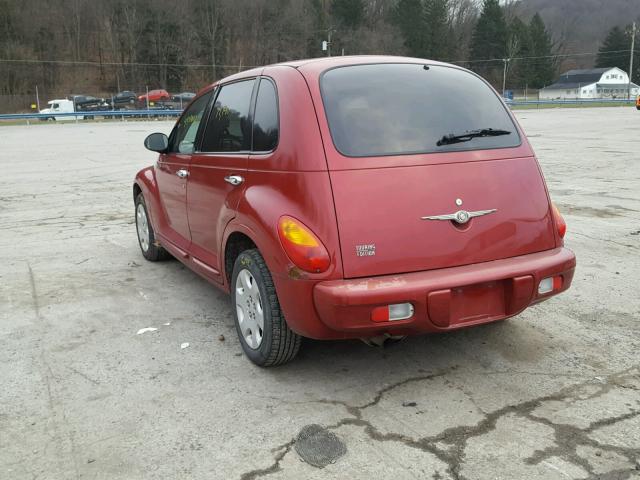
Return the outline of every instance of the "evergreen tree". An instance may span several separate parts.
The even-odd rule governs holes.
[[[470,60],[502,59],[506,58],[507,34],[507,25],[504,14],[498,0],[484,0],[481,14],[474,29],[472,37],[472,46],[470,54]],[[497,84],[502,72],[502,63],[498,60],[493,62],[480,62],[472,64],[472,67],[491,81]]]
[[[553,43],[550,36],[540,15],[537,12],[532,18],[529,25],[529,35],[530,45],[528,50],[529,56],[536,57],[528,62],[530,66],[528,70],[528,85],[534,88],[541,88],[552,83],[555,78],[556,72],[556,60],[553,56]]]
[[[424,56],[431,59],[442,60],[447,58],[451,55],[452,49],[452,45],[451,38],[453,37],[449,20],[449,0],[425,0],[424,7],[424,17],[425,49]]]
[[[427,34],[425,23],[425,13],[422,0],[400,0],[396,6],[393,13],[394,20],[403,36],[405,46],[409,55],[419,57],[424,55],[425,45],[425,41]]]
[[[365,13],[365,5],[364,0],[333,0],[331,7],[331,14],[337,21],[339,23],[350,28],[354,29],[361,25],[364,19]]]
[[[629,25],[625,30],[616,25],[608,33],[599,49],[595,64],[595,68],[617,67],[627,72],[629,68],[631,37],[631,28]],[[639,39],[637,35],[636,40],[636,49],[634,57],[634,65],[633,78],[636,84],[640,77],[640,49],[638,46]]]
[[[604,41],[599,49],[595,64],[596,68],[607,67],[617,67],[627,71],[629,62],[629,51],[630,45],[628,36],[625,33],[619,26],[614,26],[608,33]]]

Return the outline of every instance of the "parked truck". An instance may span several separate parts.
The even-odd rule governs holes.
[[[87,112],[98,112],[112,109],[110,105],[102,99],[86,95],[71,95],[65,99],[57,99],[47,102],[49,107],[41,110],[40,113],[46,113],[46,114],[82,112],[84,115],[72,116],[74,115],[65,116],[55,115],[44,117],[41,120],[73,121],[80,119],[94,118],[94,115],[87,115]]]
[[[47,102],[48,107],[40,110],[39,113],[44,114],[49,114],[45,117],[41,117],[40,120],[47,121],[73,121],[77,120],[79,116],[68,115],[62,116],[54,114],[69,113],[76,112],[74,103],[72,100],[64,99],[55,99]]]

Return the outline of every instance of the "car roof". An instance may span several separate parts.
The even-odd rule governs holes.
[[[411,57],[395,56],[371,55],[355,55],[353,56],[346,56],[324,57],[288,61],[257,67],[228,76],[208,85],[198,92],[198,96],[217,85],[240,79],[261,75],[266,68],[281,66],[286,66],[301,70],[311,67],[315,70],[324,71],[335,67],[361,64],[386,63],[404,63],[452,66],[458,68],[463,68],[459,66],[432,60]]]
[[[407,63],[422,64],[427,63],[431,65],[448,65],[446,63],[430,60],[411,57],[374,55],[355,55],[353,56],[319,57],[288,62],[283,62],[273,65],[279,65],[290,66],[296,68],[300,68],[308,65],[321,66],[327,69],[341,66],[362,64],[381,63]]]

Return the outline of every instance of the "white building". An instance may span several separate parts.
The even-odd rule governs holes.
[[[615,98],[626,99],[628,94],[629,80],[627,73],[616,67],[611,68],[601,68],[582,70],[571,70],[562,74],[558,80],[553,84],[544,88],[539,91],[539,98],[548,100],[561,99],[610,99]],[[631,95],[633,99],[640,93],[640,87],[634,83],[631,83]]]

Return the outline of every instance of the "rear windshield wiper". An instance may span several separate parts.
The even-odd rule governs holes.
[[[511,134],[511,132],[504,130],[489,128],[484,129],[472,130],[466,132],[462,134],[456,135],[453,134],[445,135],[437,142],[437,146],[459,143],[469,141],[474,138],[482,137],[486,137],[506,135]]]

